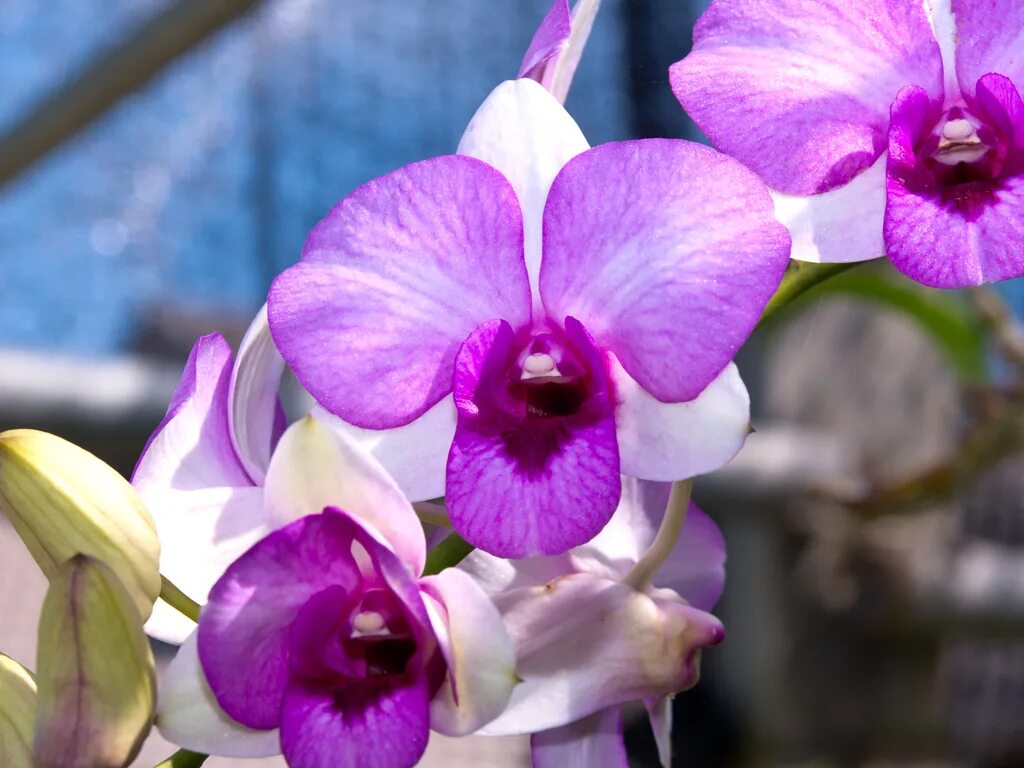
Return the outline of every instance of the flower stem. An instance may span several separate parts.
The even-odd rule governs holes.
[[[209,756],[184,749],[180,749],[166,760],[158,764],[155,768],[197,768],[202,765]]]
[[[465,558],[475,548],[457,534],[453,533],[444,539],[428,553],[423,576],[435,575],[447,568],[455,566]]]
[[[834,276],[866,262],[836,263],[815,263],[794,261],[787,270],[777,290],[768,302],[757,327],[764,326],[779,312],[807,291]]]
[[[199,604],[194,601],[173,584],[169,579],[161,574],[161,585],[160,598],[183,615],[197,623],[199,620],[200,608]]]
[[[623,580],[624,583],[642,592],[649,586],[656,572],[665,563],[675,546],[685,520],[692,492],[693,478],[673,483],[666,511],[656,536],[650,547]]]

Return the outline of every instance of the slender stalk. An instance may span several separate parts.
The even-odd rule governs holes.
[[[445,506],[443,504],[423,501],[425,502],[414,502],[413,506],[418,516],[422,522],[434,525],[446,527],[451,527],[451,523]]]
[[[571,30],[565,49],[558,55],[550,81],[546,85],[561,104],[565,102],[581,57],[600,7],[600,0],[578,0],[571,12]]]
[[[764,326],[779,312],[807,291],[834,276],[866,262],[860,262],[829,264],[821,264],[794,261],[784,276],[777,290],[767,304],[757,327]]]
[[[461,538],[458,534],[452,533],[443,540],[428,553],[424,570],[424,575],[436,575],[446,568],[455,566],[465,558],[469,553],[473,551],[474,547]]]
[[[161,574],[161,584],[160,598],[188,618],[195,622],[199,622],[200,607],[197,603],[187,596],[168,579]]]
[[[624,579],[623,583],[642,591],[649,586],[655,573],[664,564],[675,547],[685,520],[692,492],[693,478],[673,483],[666,511],[656,536],[650,547]]]
[[[159,764],[154,768],[199,768],[207,759],[209,755],[193,752],[185,749],[181,749]]]

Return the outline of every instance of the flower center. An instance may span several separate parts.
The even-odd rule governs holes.
[[[940,121],[936,131],[937,144],[933,154],[935,161],[946,166],[955,166],[961,163],[975,163],[983,158],[991,147],[983,141],[979,135],[980,124],[967,116],[955,117],[947,116],[944,123]]]
[[[550,333],[541,333],[532,337],[516,360],[517,370],[513,373],[509,391],[513,398],[525,404],[527,416],[544,419],[571,416],[579,412],[588,395],[587,370],[570,348]]]

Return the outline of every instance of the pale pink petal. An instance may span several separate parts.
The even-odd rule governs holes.
[[[672,762],[672,745],[671,741],[672,719],[672,696],[662,696],[660,697],[649,697],[644,700],[657,746],[660,762],[664,768],[671,768]]]
[[[628,762],[622,732],[621,710],[617,705],[600,711],[565,726],[536,733],[531,736],[531,748],[532,768],[628,768]]]
[[[544,66],[565,49],[571,30],[569,0],[555,0],[536,31],[521,64],[518,77],[533,79],[544,84]]]
[[[961,89],[967,94],[973,94],[978,80],[986,74],[997,73],[1007,77],[1014,81],[1019,90],[1024,87],[1024,6],[1018,0],[952,0],[952,13],[955,20],[956,42],[956,70]]]

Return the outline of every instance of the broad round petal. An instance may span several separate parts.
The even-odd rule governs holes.
[[[623,740],[621,710],[617,705],[600,711],[565,726],[536,733],[531,736],[531,748],[532,768],[627,768],[629,764]]]
[[[381,534],[414,575],[421,574],[425,560],[425,539],[418,517],[401,490],[380,464],[349,436],[329,422],[307,416],[289,427],[278,444],[267,473],[265,491],[267,514],[278,526],[320,511],[329,506],[339,507]]]
[[[677,140],[642,140],[601,145],[571,160],[553,183],[544,214],[544,258],[539,282],[545,309],[557,321],[572,315],[584,325],[601,349],[613,352],[631,377],[656,398],[669,403],[695,399],[733,358],[756,324],[765,305],[777,287],[789,260],[790,240],[785,228],[774,219],[772,201],[762,182],[739,163],[704,146]]]
[[[133,472],[132,482],[141,493],[151,490],[187,490],[221,486],[251,486],[252,482],[238,459],[231,440],[228,419],[228,397],[233,358],[230,347],[220,334],[212,334],[200,338],[193,347],[165,417],[150,438]]]
[[[278,730],[255,730],[247,728],[228,717],[219,706],[208,685],[198,657],[196,635],[194,629],[181,646],[164,673],[159,689],[156,717],[156,726],[164,737],[175,744],[200,753],[220,756],[249,758],[264,757],[281,754]]]
[[[936,108],[921,89],[907,88],[893,104],[888,169],[888,194],[884,229],[887,252],[894,265],[910,278],[929,286],[940,288],[960,288],[1017,277],[1024,274],[1024,175],[1011,175],[1002,180],[990,199],[968,209],[945,198],[942,190],[924,175],[914,151],[917,139],[931,128]],[[1024,124],[1024,104],[1011,83],[1000,75],[990,75],[978,83],[978,105],[1004,109],[1008,124]]]
[[[449,394],[420,417],[406,425],[385,430],[364,429],[347,423],[316,406],[312,412],[318,420],[333,420],[336,427],[347,434],[383,466],[409,500],[424,501],[442,497],[445,492],[445,469],[449,450],[455,433],[457,414],[453,398]]]
[[[448,568],[437,575],[420,580],[421,590],[434,601],[432,610],[428,611],[440,647],[448,666],[448,674],[441,688],[434,696],[430,704],[431,727],[438,732],[455,736],[471,733],[496,717],[505,709],[516,681],[514,649],[506,631],[500,614],[483,589],[468,575],[461,570]]]
[[[716,0],[695,24],[693,51],[669,70],[673,90],[687,112],[718,148],[733,156],[758,173],[771,187],[790,194],[811,194],[839,187],[873,164],[885,149],[889,106],[900,88],[913,83],[940,97],[944,91],[941,54],[922,1],[863,0],[854,4],[843,0]]]
[[[273,341],[268,324],[265,304],[257,314],[247,331],[240,345],[231,378],[228,415],[232,441],[240,461],[251,478],[257,483],[263,482],[273,448],[285,428],[284,415],[280,405],[279,390],[285,364]]]
[[[270,531],[264,509],[262,488],[225,488],[221,487],[189,491],[171,491],[143,494],[143,498],[154,517],[160,542],[160,572],[191,598],[200,604],[205,603],[210,590],[230,564]],[[195,630],[195,623],[159,599],[145,627],[147,634],[165,642],[180,643]]]
[[[506,712],[479,732],[489,735],[532,733],[568,724],[604,708],[651,696],[668,694],[694,685],[699,675],[699,648],[719,642],[723,636],[721,624],[712,616],[686,604],[666,591],[653,598],[613,580],[589,574],[574,574],[542,586],[521,589],[499,596],[496,600],[516,649],[517,670],[523,682],[516,686]]]
[[[978,80],[988,73],[999,73],[1013,80],[1018,89],[1024,88],[1024,58],[1021,54],[1024,49],[1024,8],[1018,0],[952,0],[952,12],[955,20],[956,40],[956,69],[960,87],[964,93],[972,94]]]
[[[404,425],[425,413],[451,390],[451,372],[458,346],[479,323],[498,317],[520,325],[530,319],[529,285],[523,259],[523,218],[513,189],[498,171],[471,157],[447,156],[412,164],[364,185],[338,204],[309,234],[301,262],[282,273],[271,286],[268,301],[269,323],[277,346],[303,386],[328,410],[356,426],[379,429]]]
[[[875,163],[843,185],[820,194],[810,195],[789,195],[778,192],[772,192],[776,218],[786,226],[792,237],[791,257],[798,260],[819,263],[845,263],[869,260],[885,255],[882,228],[886,198],[886,167],[887,155],[883,153]]]
[[[425,750],[429,736],[428,689],[427,680],[418,678],[401,684],[384,684],[363,690],[350,698],[331,689],[315,688],[295,683],[285,693],[281,726],[281,746],[288,765],[297,768],[410,768],[417,763]]]
[[[750,432],[750,405],[749,396],[735,365],[730,362],[695,399],[677,403],[664,403],[654,397],[629,376],[616,359],[612,358],[610,368],[618,401],[615,416],[622,474],[644,479],[665,481],[690,478],[723,467],[738,453]]]
[[[500,171],[514,188],[523,212],[525,258],[535,307],[539,307],[539,295],[537,284],[542,252],[542,220],[545,202],[553,180],[564,165],[571,159],[589,148],[587,141],[573,119],[555,97],[539,84],[528,79],[503,82],[489,95],[471,120],[459,144],[458,153],[480,159]],[[515,324],[512,317],[497,314],[491,316],[504,318]]]
[[[619,460],[611,411],[600,377],[604,375],[602,361],[582,329],[571,318],[566,330],[571,334],[575,323],[577,349],[590,355],[589,370],[598,372],[587,407],[572,416],[550,419],[508,416],[487,402],[490,386],[504,387],[504,364],[512,354],[513,332],[506,322],[485,323],[466,340],[456,361],[455,398],[460,417],[447,466],[446,499],[453,527],[472,545],[502,557],[523,557],[539,554],[557,554],[592,538],[607,522],[616,507],[620,491]]]

